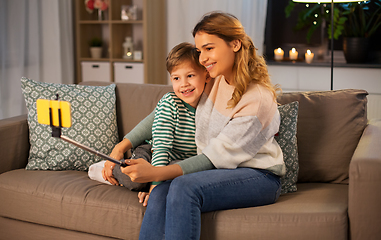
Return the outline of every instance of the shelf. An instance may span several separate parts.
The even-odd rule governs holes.
[[[116,62],[120,62],[135,63],[144,63],[144,60],[134,60],[128,59],[118,58],[114,58],[109,61]]]
[[[111,23],[116,24],[143,24],[143,20],[111,20]]]
[[[82,20],[77,23],[82,24],[108,24],[111,22],[108,20],[100,20],[102,21],[98,20]]]
[[[167,75],[165,65],[165,61],[167,53],[166,48],[166,14],[164,14],[166,9],[166,0],[110,0],[108,9],[103,14],[104,20],[98,20],[96,12],[88,13],[83,0],[75,0],[76,14],[76,49],[77,83],[83,81],[82,70],[82,63],[89,62],[105,62],[109,64],[109,78],[113,83],[115,80],[115,71],[114,63],[120,63],[124,64],[128,63],[140,65],[143,70],[143,79],[140,80],[145,83],[153,83],[167,84]],[[142,60],[124,59],[123,54],[124,50],[123,45],[126,37],[131,37],[134,44],[134,51],[141,51],[142,56]],[[121,20],[121,9],[123,5],[136,5],[138,9],[137,20]],[[97,59],[91,58],[90,52],[89,43],[94,38],[99,38],[103,40],[102,53],[102,57]],[[91,72],[89,76],[94,76]],[[88,71],[92,71],[91,67]],[[124,70],[123,74],[127,74]]]
[[[82,24],[143,24],[143,20],[81,20],[77,23]]]
[[[81,58],[79,59],[82,63],[82,61],[103,61],[101,62],[107,61],[108,63],[109,59],[110,58]]]
[[[135,63],[144,63],[144,60],[135,60],[131,59],[115,58],[111,58],[113,59],[107,58],[80,58],[79,61],[99,61],[103,62],[105,61],[110,62],[118,62]]]
[[[298,62],[292,61],[281,61],[267,60],[267,64],[269,65],[280,66],[290,66],[319,67],[331,67],[331,65],[330,61],[318,60],[313,61],[312,63],[308,64],[304,61],[296,61]],[[356,64],[352,63],[336,62],[334,60],[334,64],[333,64],[335,68],[339,67],[344,68],[381,68],[381,64],[379,63],[370,63]]]

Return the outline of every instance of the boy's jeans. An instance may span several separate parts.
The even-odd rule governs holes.
[[[280,178],[269,171],[249,168],[239,168],[235,169],[216,169],[189,174],[178,177],[171,181],[164,182],[154,188],[150,195],[146,212],[143,221],[140,233],[140,239],[164,239],[164,234],[166,240],[191,239],[199,239],[201,228],[201,213],[205,212],[228,209],[251,207],[265,205],[274,203],[278,198],[280,194],[281,188]]]

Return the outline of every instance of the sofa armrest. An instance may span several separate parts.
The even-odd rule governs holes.
[[[381,119],[370,123],[365,129],[351,161],[349,171],[349,194],[348,211],[350,224],[351,240],[364,239],[375,239],[381,237],[381,150]]]
[[[0,120],[0,173],[1,173],[15,169],[22,168],[26,166],[28,159],[30,146],[29,141],[29,133],[27,121],[27,115],[22,115],[16,117],[5,119]]]

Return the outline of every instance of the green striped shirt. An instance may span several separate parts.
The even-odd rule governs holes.
[[[163,166],[167,165],[174,160],[182,160],[197,155],[197,148],[195,142],[195,108],[184,102],[176,96],[174,92],[169,92],[163,96],[157,105],[155,111],[155,116],[152,128],[152,149],[153,153],[152,158],[152,166]]]

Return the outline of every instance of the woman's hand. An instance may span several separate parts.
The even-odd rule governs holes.
[[[141,183],[151,182],[155,180],[150,180],[153,178],[157,177],[155,171],[155,167],[145,160],[141,158],[138,159],[130,159],[126,162],[128,166],[120,169],[122,172],[130,177],[131,181]]]
[[[179,176],[183,175],[182,169],[178,164],[174,164],[162,167],[157,167],[153,166],[148,162],[141,158],[137,159],[129,159],[127,162],[128,166],[120,169],[123,173],[128,175],[133,182],[145,183],[146,182],[158,182],[173,179]]]

